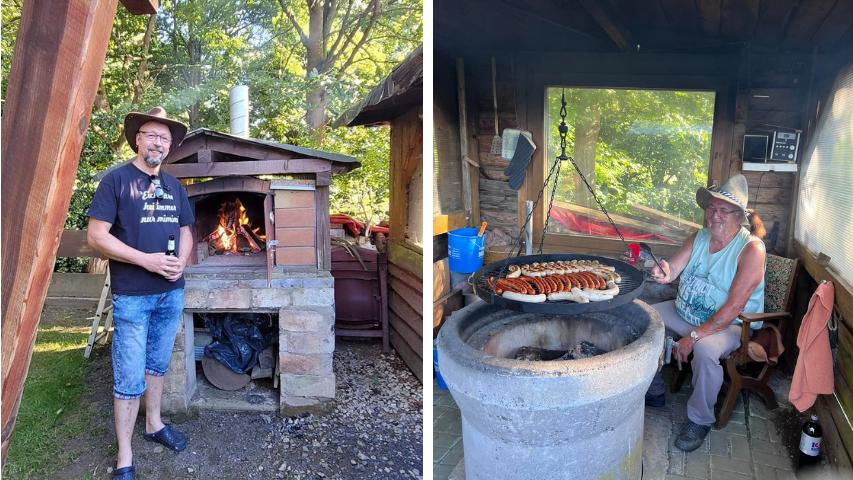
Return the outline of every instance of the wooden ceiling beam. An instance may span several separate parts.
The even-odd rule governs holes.
[[[634,44],[630,33],[626,27],[617,19],[616,15],[608,14],[596,0],[578,0],[583,7],[595,20],[622,52],[632,50]]]
[[[332,172],[331,161],[311,159],[289,159],[287,160],[273,160],[201,163],[183,163],[163,164],[162,169],[166,172],[178,178],[194,178],[243,175],[266,175],[302,173]]]
[[[159,4],[159,0],[121,0],[122,5],[130,12],[135,15],[148,14],[156,14]]]

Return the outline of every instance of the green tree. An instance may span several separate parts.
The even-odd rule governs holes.
[[[583,88],[553,88],[548,91],[547,120],[550,130],[548,134],[548,158],[553,160],[559,153],[559,137],[556,129],[560,119],[561,95],[565,92],[567,104],[567,155],[572,156],[606,208],[625,216],[637,216],[633,205],[641,205],[700,224],[702,216],[695,202],[695,189],[707,181],[714,99],[714,92],[693,92],[662,90],[597,89]],[[597,209],[597,205],[571,165],[564,163],[555,199]]]
[[[349,2],[295,2],[272,0],[163,0],[156,16],[133,16],[120,6],[117,13],[80,163],[65,228],[86,228],[86,212],[96,185],[95,174],[134,155],[123,138],[122,121],[128,111],[143,111],[162,104],[172,116],[187,122],[191,129],[202,127],[228,132],[228,90],[234,85],[249,84],[251,106],[250,137],[311,147],[355,156],[363,163],[360,169],[333,178],[330,208],[374,223],[387,217],[389,140],[387,128],[325,129],[328,122],[359,101],[422,41],[421,0]],[[2,3],[2,87],[5,94],[22,2],[14,0]],[[309,53],[299,29],[308,38],[318,31],[323,54],[319,64]],[[322,5],[323,28],[311,30],[311,6]],[[322,105],[312,104],[308,97],[322,91]],[[311,124],[305,118],[323,118],[321,123]]]

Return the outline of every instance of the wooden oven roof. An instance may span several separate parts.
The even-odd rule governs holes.
[[[180,146],[170,152],[163,166],[165,171],[179,178],[186,178],[314,173],[338,174],[348,172],[360,166],[356,158],[341,154],[265,140],[243,138],[203,128],[190,132],[185,138]],[[133,161],[135,157],[96,174],[95,178],[99,180],[110,171]]]

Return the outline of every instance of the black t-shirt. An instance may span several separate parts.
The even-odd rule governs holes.
[[[185,190],[176,177],[162,172],[158,175],[164,192],[161,199],[156,198],[154,185],[149,174],[130,163],[111,171],[101,181],[95,193],[88,215],[93,218],[111,223],[110,233],[128,246],[147,253],[166,252],[169,235],[174,235],[176,242],[175,250],[180,252],[180,227],[194,224],[194,215]],[[184,286],[184,277],[172,283],[160,275],[133,264],[110,260],[110,270],[113,293],[127,295],[145,295],[163,293]]]

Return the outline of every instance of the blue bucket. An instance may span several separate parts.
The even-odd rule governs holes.
[[[437,347],[435,345],[433,348],[433,362],[436,381],[438,388],[442,390],[447,390],[448,388],[441,375],[439,368]]]
[[[448,232],[449,266],[451,271],[461,273],[471,273],[477,271],[483,264],[485,245],[485,233],[482,237],[477,237],[479,230],[475,228],[462,228]]]

